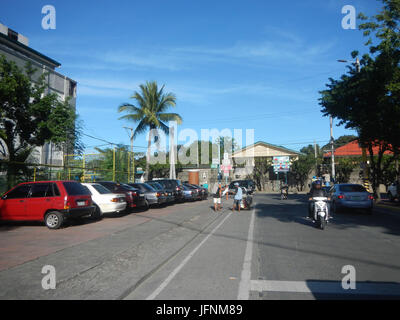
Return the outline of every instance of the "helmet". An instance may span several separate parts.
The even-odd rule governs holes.
[[[233,185],[238,186],[239,186],[239,182],[238,184],[237,182]]]

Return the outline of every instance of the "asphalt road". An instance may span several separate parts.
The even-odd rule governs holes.
[[[0,227],[0,299],[175,299],[179,300],[238,299],[341,299],[400,298],[400,213],[376,211],[370,216],[362,213],[348,212],[335,215],[324,231],[316,229],[309,220],[305,219],[307,208],[304,195],[290,195],[289,199],[283,201],[276,195],[255,195],[253,210],[243,210],[239,213],[230,211],[232,200],[225,201],[223,210],[217,214],[211,209],[213,200],[182,204],[116,217],[107,217],[98,222],[84,221],[53,232],[39,225],[8,225]],[[56,289],[44,290],[41,283],[44,276],[41,272],[44,265],[55,266],[57,282]],[[356,289],[343,290],[342,283],[344,266],[351,266],[355,272]]]

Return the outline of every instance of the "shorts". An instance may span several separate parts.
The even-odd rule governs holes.
[[[214,200],[214,204],[221,204],[221,198],[213,198]]]
[[[236,205],[240,205],[240,204],[242,200],[238,200],[234,199],[234,204]]]

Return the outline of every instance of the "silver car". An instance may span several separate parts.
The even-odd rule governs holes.
[[[356,184],[337,184],[332,187],[330,192],[331,196],[332,206],[332,211],[337,212],[341,209],[346,209],[344,208],[353,209],[362,209],[371,215],[373,207],[373,195],[366,190],[362,185]]]

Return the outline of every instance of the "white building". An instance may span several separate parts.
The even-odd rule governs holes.
[[[0,25],[0,55],[4,55],[8,59],[15,62],[20,68],[24,68],[27,62],[30,61],[33,67],[38,70],[32,79],[38,78],[42,73],[49,73],[46,79],[48,86],[48,93],[57,93],[62,101],[71,96],[70,102],[71,108],[76,109],[76,92],[77,82],[55,71],[55,69],[62,65],[58,62],[29,47],[29,42],[28,38],[1,24]],[[35,148],[28,162],[58,165],[63,165],[63,152],[56,149],[54,145],[46,143],[44,146]]]

